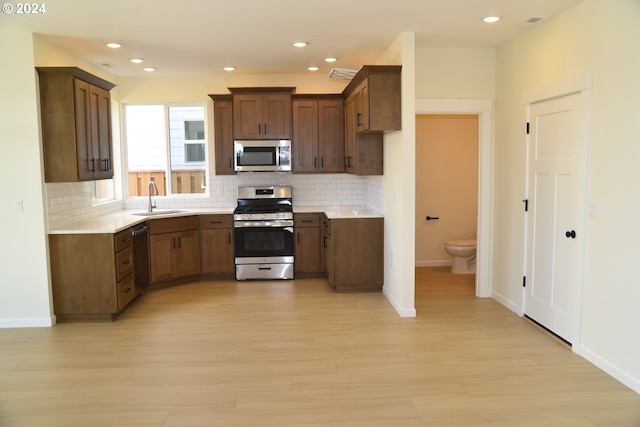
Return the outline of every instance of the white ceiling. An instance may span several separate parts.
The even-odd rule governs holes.
[[[364,64],[373,64],[401,32],[415,32],[417,47],[457,47],[490,48],[498,46],[514,36],[577,4],[582,0],[55,0],[38,2],[46,7],[46,13],[26,15],[0,13],[0,30],[24,30],[42,34],[81,57],[98,64],[108,64],[109,71],[116,75],[143,75],[142,65],[157,67],[156,74],[205,74],[222,72],[223,66],[232,65],[237,67],[236,73],[269,74],[309,73],[306,68],[313,65],[321,67],[319,73],[328,73],[332,67],[358,69]],[[495,24],[485,24],[481,18],[489,15],[499,15],[503,19]],[[105,42],[117,41],[124,46],[116,51],[105,47]],[[291,41],[309,41],[309,46],[302,49],[291,47]],[[134,57],[145,58],[145,63],[139,66],[128,61]],[[532,17],[544,18],[535,25],[523,24]],[[337,57],[338,61],[332,65],[322,61],[327,56]]]

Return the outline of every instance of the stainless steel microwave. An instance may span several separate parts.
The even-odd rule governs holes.
[[[291,171],[292,163],[291,140],[236,140],[234,143],[235,171]]]

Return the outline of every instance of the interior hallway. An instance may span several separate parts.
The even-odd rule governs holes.
[[[0,427],[107,426],[311,426],[315,427],[534,426],[640,426],[640,396],[572,352],[566,346],[536,326],[509,311],[494,300],[474,298],[473,276],[452,276],[446,267],[416,269],[416,318],[401,319],[381,293],[335,294],[322,279],[261,282],[201,282],[148,292],[114,323],[59,324],[53,328],[0,329]]]

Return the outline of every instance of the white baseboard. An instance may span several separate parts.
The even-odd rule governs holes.
[[[521,307],[508,299],[498,292],[492,291],[491,293],[491,297],[501,304],[521,317],[525,314],[524,313]]]
[[[640,394],[640,379],[634,377],[630,374],[614,365],[594,352],[583,346],[581,345],[572,347],[574,352],[590,362],[594,365],[637,393]]]
[[[402,307],[393,297],[387,290],[387,286],[383,286],[383,293],[388,300],[401,317],[416,317],[416,311],[415,307],[407,309]]]
[[[4,319],[0,319],[0,328],[20,328],[43,327],[53,327],[56,323],[56,316],[52,316],[48,318],[22,318]]]
[[[437,260],[433,261],[415,261],[415,267],[434,267],[447,266],[451,266],[452,264],[452,260]]]

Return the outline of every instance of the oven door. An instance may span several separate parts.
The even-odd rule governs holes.
[[[234,239],[236,264],[240,264],[248,262],[293,262],[294,250],[294,233],[292,220],[275,220],[271,221],[234,221]]]

